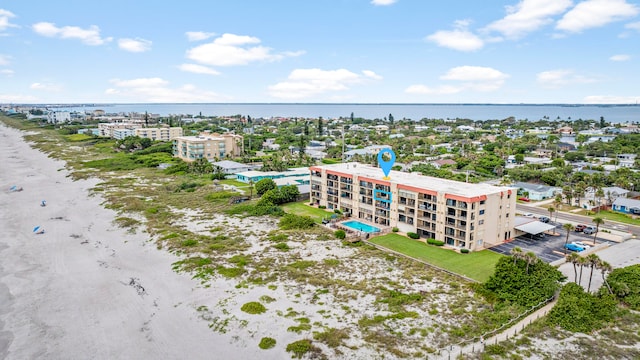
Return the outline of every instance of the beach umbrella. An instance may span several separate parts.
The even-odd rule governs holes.
[[[40,226],[36,226],[35,228],[34,226],[33,232],[36,233],[40,228]]]

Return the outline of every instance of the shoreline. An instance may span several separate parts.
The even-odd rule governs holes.
[[[195,290],[198,285],[188,274],[175,274],[170,265],[179,258],[165,251],[158,250],[145,233],[131,234],[113,224],[116,213],[103,207],[100,196],[88,194],[98,179],[72,181],[62,161],[53,159],[29,145],[23,138],[24,132],[0,124],[0,135],[4,169],[0,174],[0,207],[2,231],[0,238],[0,253],[3,259],[0,271],[0,358],[13,359],[44,358],[74,359],[83,358],[210,358],[211,352],[231,359],[237,350],[227,340],[210,330],[195,309],[203,293]],[[46,233],[38,236],[31,231],[35,225],[45,227]],[[9,187],[15,184],[24,188],[23,192],[8,192]],[[47,207],[38,206],[43,199],[47,200]]]

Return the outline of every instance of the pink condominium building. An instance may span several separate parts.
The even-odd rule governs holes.
[[[340,164],[316,166],[310,167],[311,202],[316,205],[341,210],[346,216],[383,228],[397,227],[400,231],[417,233],[423,238],[432,238],[443,241],[449,246],[468,249],[473,251],[504,242],[515,236],[516,188],[483,184],[473,184],[396,171],[390,171],[390,180],[383,180],[383,171],[379,168],[353,162]]]

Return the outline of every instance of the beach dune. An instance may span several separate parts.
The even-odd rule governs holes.
[[[89,189],[97,183],[97,179],[74,181],[68,177],[63,162],[54,160],[29,146],[23,139],[24,133],[0,124],[0,151],[2,162],[0,173],[0,338],[0,359],[141,359],[145,358],[164,359],[237,358],[238,351],[221,335],[211,331],[194,308],[207,293],[199,290],[188,274],[177,274],[171,270],[171,263],[179,259],[173,255],[157,249],[144,233],[130,234],[114,225],[115,212],[101,207],[101,197],[89,195]],[[44,227],[45,233],[37,236],[33,231],[35,226]],[[12,185],[24,187],[22,192],[9,192]],[[39,206],[42,200],[47,200],[47,207]]]

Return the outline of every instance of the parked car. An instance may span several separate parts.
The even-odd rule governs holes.
[[[529,202],[530,200],[529,198],[525,197],[520,197],[517,199],[525,202]]]
[[[597,230],[595,226],[588,226],[584,228],[583,231],[584,234],[592,234],[596,233]]]
[[[533,237],[537,239],[544,239],[546,237],[545,233],[538,233],[537,235],[536,233]]]
[[[534,214],[530,213],[526,213],[522,215],[525,217],[534,217]]]
[[[567,250],[571,251],[580,252],[586,249],[573,243],[569,243],[564,246]]]
[[[550,218],[546,216],[540,216],[539,215],[538,220],[544,223],[548,223],[550,220]]]
[[[587,226],[583,224],[580,224],[576,225],[574,230],[577,232],[583,232],[584,230]]]
[[[586,250],[587,248],[588,250],[591,246],[585,243],[580,241],[575,241],[577,242],[573,242],[571,243],[581,247]]]

